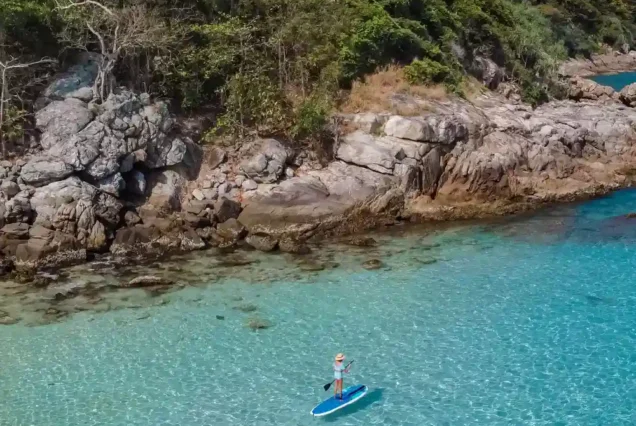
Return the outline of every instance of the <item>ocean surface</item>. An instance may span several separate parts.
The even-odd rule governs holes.
[[[592,80],[602,85],[611,87],[618,92],[626,86],[636,82],[636,71],[634,72],[627,72],[615,74],[599,75],[590,78]]]
[[[0,326],[0,424],[4,426],[317,425],[636,425],[636,221],[623,215],[636,210],[636,191],[626,190],[589,203],[562,206],[513,220],[430,229],[406,227],[375,236],[381,247],[374,249],[332,247],[336,263],[322,271],[296,270],[297,277],[278,273],[295,267],[293,261],[280,255],[264,255],[260,265],[268,279],[243,279],[240,274],[212,280],[216,266],[203,254],[189,267],[201,280],[167,296],[159,306],[77,314],[59,323],[35,327],[23,325]],[[331,380],[332,359],[339,351],[355,362],[344,384],[368,384],[370,393],[355,404],[323,419],[311,418],[310,409],[329,395],[322,386]],[[367,271],[359,265],[371,258],[381,259],[385,267]],[[254,321],[267,328],[253,330]]]

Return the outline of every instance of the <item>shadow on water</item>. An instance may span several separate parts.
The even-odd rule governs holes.
[[[351,405],[344,408],[330,415],[324,417],[324,421],[328,423],[334,422],[338,420],[339,418],[351,415],[366,409],[377,402],[381,401],[384,392],[384,388],[377,388],[368,392],[368,394],[364,397]]]

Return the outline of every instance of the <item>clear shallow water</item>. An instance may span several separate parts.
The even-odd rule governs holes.
[[[636,191],[624,191],[584,205],[562,207],[517,221],[447,230],[431,236],[403,230],[401,236],[382,241],[392,255],[383,259],[389,268],[377,271],[343,268],[326,271],[302,281],[281,281],[262,284],[229,278],[211,285],[185,289],[172,295],[166,306],[75,316],[63,323],[31,328],[20,325],[0,327],[0,425],[140,425],[374,425],[636,425],[636,230],[636,223],[615,216],[636,210]],[[368,384],[371,392],[359,402],[326,419],[311,419],[309,410],[327,396],[321,386],[330,380],[331,357],[341,351],[356,361],[347,381]],[[271,328],[254,332],[244,325],[254,316],[272,322]],[[233,308],[253,303],[258,310],[246,313]]]
[[[624,73],[601,75],[591,77],[592,80],[602,85],[611,87],[618,92],[626,86],[636,82],[636,72],[626,72]]]

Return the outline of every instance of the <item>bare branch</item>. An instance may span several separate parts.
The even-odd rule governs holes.
[[[55,63],[55,65],[58,61],[54,59],[48,58],[44,58],[37,61],[27,63],[13,64],[17,60],[15,57],[4,63],[0,61],[0,68],[3,68],[7,70],[18,69],[28,68],[30,67],[47,63],[51,64]]]
[[[66,10],[70,9],[74,7],[79,7],[88,5],[92,5],[100,8],[113,17],[115,14],[111,10],[101,3],[93,0],[86,0],[79,2],[74,1],[70,0],[69,4],[65,5],[60,4],[59,0],[55,0],[57,7],[53,10]]]

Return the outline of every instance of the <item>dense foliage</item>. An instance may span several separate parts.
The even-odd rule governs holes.
[[[140,7],[160,20],[161,33],[175,32],[161,50],[149,43],[135,45],[134,54],[121,53],[113,69],[119,81],[172,99],[184,110],[212,109],[217,115],[217,129],[240,133],[255,129],[262,133],[282,133],[299,138],[311,135],[325,124],[327,114],[352,82],[390,63],[403,65],[409,81],[419,84],[444,84],[451,91],[461,94],[461,83],[475,56],[489,57],[506,70],[506,78],[518,83],[527,101],[538,103],[547,100],[558,62],[568,56],[589,55],[605,43],[617,49],[633,45],[636,33],[635,0],[195,0],[102,0],[114,13],[129,16],[131,8]],[[99,52],[99,46],[74,15],[66,14],[55,0],[1,0],[0,5],[0,60],[8,55],[20,55],[26,58],[59,57],[72,48],[62,34],[86,34],[85,48]],[[88,4],[85,14],[96,8]],[[136,26],[127,17],[128,25]]]

